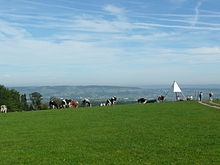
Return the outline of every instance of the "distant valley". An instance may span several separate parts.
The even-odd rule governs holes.
[[[148,99],[153,98],[157,98],[158,95],[166,95],[168,91],[167,100],[175,100],[174,95],[171,90],[171,87],[167,86],[160,86],[132,87],[110,86],[87,85],[89,86],[40,86],[18,87],[10,87],[16,90],[21,94],[26,94],[28,99],[31,93],[35,92],[39,92],[43,97],[43,102],[48,102],[53,95],[53,97],[62,98],[75,99],[79,101],[84,98],[88,98],[93,102],[102,102],[109,98],[113,96],[117,97],[119,102],[123,103],[136,102],[137,99],[143,97]],[[215,98],[220,98],[220,90],[219,85],[211,86],[186,86],[182,87],[183,94],[186,96],[192,95],[196,99],[198,91],[204,91],[204,98],[208,99],[207,98],[209,92],[212,91],[214,94]]]
[[[67,98],[76,99],[78,100],[83,98],[87,98],[95,100],[95,99],[104,100],[113,96],[117,96],[118,98],[130,100],[135,100],[140,97],[151,97],[151,98],[155,97],[160,94],[160,91],[156,94],[151,93],[156,90],[134,87],[130,87],[110,86],[98,86],[92,85],[90,86],[40,86],[20,87],[14,87],[12,88],[16,90],[22,94],[26,94],[27,96],[31,93],[35,92],[39,92],[43,97],[43,101],[48,101],[52,96],[60,98]]]

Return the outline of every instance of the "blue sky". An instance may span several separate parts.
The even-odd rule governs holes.
[[[97,0],[7,0],[0,0],[0,84],[7,86],[52,85],[124,85],[128,86],[160,84],[171,84],[175,80],[181,84],[220,84],[220,78],[219,74],[220,68],[220,0],[214,0]]]

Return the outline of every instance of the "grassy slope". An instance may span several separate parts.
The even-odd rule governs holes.
[[[194,102],[180,102],[174,103],[170,102],[166,103],[139,105],[135,104],[131,105],[118,105],[111,107],[103,107],[81,108],[77,110],[54,110],[16,113],[0,114],[0,165],[28,164],[37,165],[43,164],[47,165],[66,164],[133,164],[194,164],[206,164],[220,164],[220,111],[200,105]]]

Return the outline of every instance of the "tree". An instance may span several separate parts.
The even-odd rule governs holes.
[[[41,94],[38,92],[34,92],[29,95],[29,96],[32,103],[32,106],[34,110],[38,110],[41,109],[41,103],[42,99],[43,99]]]
[[[25,99],[21,99],[21,97],[18,91],[17,91],[13,89],[8,89],[2,85],[0,85],[0,105],[6,105],[8,109],[9,112],[16,111],[20,111],[25,110],[27,109],[22,109],[25,107],[22,105],[27,105],[27,100]]]
[[[24,94],[20,96],[20,101],[21,105],[20,105],[22,110],[26,110],[24,111],[29,110],[27,102],[26,94]]]
[[[13,89],[9,90],[8,91],[9,98],[8,96],[7,100],[9,109],[11,109],[11,111],[20,111],[22,110],[20,104],[20,96],[19,92]]]

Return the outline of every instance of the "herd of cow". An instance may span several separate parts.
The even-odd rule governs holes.
[[[78,108],[79,104],[80,103],[76,100],[68,99],[60,99],[54,98],[56,99],[51,99],[49,102],[49,108],[52,109],[69,108]],[[117,100],[118,99],[114,96],[109,99],[107,99],[105,103],[101,103],[100,106],[109,106],[115,104],[115,103]],[[86,98],[82,100],[81,105],[85,107],[87,107],[85,106],[91,107],[92,105],[89,99]]]
[[[49,102],[49,108],[52,109],[69,108],[78,108],[79,106],[79,102],[77,100],[67,99],[63,99],[52,98]],[[163,101],[165,100],[165,96],[161,96],[163,95],[157,97],[159,98],[156,99],[151,99],[141,98],[137,100],[137,102],[142,104],[149,103],[153,103]],[[109,106],[114,105],[117,100],[117,98],[118,97],[114,96],[109,99],[107,99],[105,103],[101,103],[100,106]],[[86,98],[82,100],[81,105],[82,106],[87,107],[91,107],[92,105],[89,99]],[[0,112],[3,113],[7,113],[7,106],[5,105],[1,105],[1,109]]]
[[[49,103],[49,108],[52,109],[69,108],[78,108],[79,106],[79,102],[77,100],[67,99],[51,99]],[[137,102],[142,104],[149,103],[154,103],[159,101],[160,102],[165,100],[165,96],[161,96],[163,95],[157,97],[159,98],[156,99],[151,99],[141,98],[137,100]],[[109,106],[114,105],[117,100],[117,98],[118,97],[114,96],[109,99],[107,99],[105,103],[100,103],[100,106]],[[92,105],[89,99],[86,98],[81,101],[81,106],[86,107],[91,107]]]

